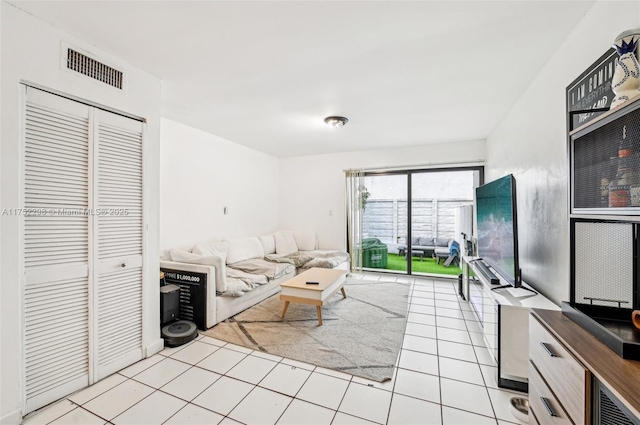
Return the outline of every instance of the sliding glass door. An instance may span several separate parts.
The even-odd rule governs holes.
[[[407,230],[407,212],[408,176],[406,172],[381,174],[367,173],[364,178],[364,186],[366,187],[362,229],[363,239],[363,267],[368,269],[407,272],[407,264],[405,260],[396,255]]]
[[[432,274],[457,276],[460,272],[459,263],[464,241],[463,233],[470,238],[472,234],[472,222],[474,193],[481,180],[481,169],[448,169],[446,170],[425,170],[409,172],[411,209],[409,222],[411,238],[410,242],[412,255],[411,268],[412,274],[421,275],[428,275]]]
[[[476,187],[481,184],[483,176],[482,167],[464,168],[363,172],[357,200],[361,215],[360,245],[362,257],[361,264],[364,270],[406,274],[431,275],[459,275],[458,263],[464,240],[463,233],[471,237],[474,193]]]

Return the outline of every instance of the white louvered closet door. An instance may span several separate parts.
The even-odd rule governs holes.
[[[142,138],[143,126],[140,122],[101,110],[96,110],[94,130],[96,144],[95,167],[97,175],[94,191],[96,195],[97,251],[98,266],[96,271],[97,351],[96,363],[98,380],[142,358],[142,272],[143,235],[142,198],[143,184],[142,155],[143,151]]]
[[[23,233],[24,301],[24,414],[32,411],[97,381],[141,359],[142,355],[142,259],[143,247],[142,186],[143,123],[27,86],[24,120],[24,202]]]
[[[90,110],[88,106],[27,87],[27,96],[24,120],[24,210],[23,217],[24,310],[24,355],[25,413],[34,410],[89,384],[89,246],[90,242],[88,215],[66,215],[61,212],[89,208],[89,154]]]

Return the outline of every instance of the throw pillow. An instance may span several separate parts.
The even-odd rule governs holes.
[[[160,255],[160,261],[171,261],[170,250],[171,249],[164,249]]]
[[[263,236],[259,236],[259,239],[263,247],[264,253],[266,255],[273,254],[276,252],[275,239],[273,234],[271,235]]]
[[[199,255],[176,249],[171,249],[170,254],[172,261],[179,262],[212,266],[214,267],[216,292],[221,293],[227,291],[226,272],[226,267],[224,259],[217,255],[205,256]]]
[[[195,254],[207,256],[218,255],[226,261],[228,247],[226,242],[212,242],[214,243],[197,244],[194,246],[192,252]]]
[[[233,238],[226,241],[228,245],[226,263],[228,264],[232,264],[237,262],[255,258],[264,258],[265,255],[263,247],[258,237],[253,237]]]
[[[288,255],[294,253],[298,251],[298,247],[295,240],[293,233],[289,231],[279,231],[274,234],[274,236],[276,247],[276,253],[279,255]]]

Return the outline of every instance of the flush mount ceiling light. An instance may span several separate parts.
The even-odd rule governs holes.
[[[346,117],[338,116],[329,116],[324,119],[324,122],[328,125],[333,128],[339,128],[343,126],[349,121]]]

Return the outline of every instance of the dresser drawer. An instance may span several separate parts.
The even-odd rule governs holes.
[[[530,360],[544,378],[550,389],[564,407],[575,424],[585,424],[585,419],[586,402],[589,398],[590,390],[590,374],[562,345],[559,341],[542,326],[532,315],[529,321],[529,346]],[[542,413],[535,410],[541,423],[546,422],[539,417]]]
[[[547,425],[571,425],[572,423],[568,415],[559,402],[538,373],[534,366],[530,362],[529,369],[529,384],[530,424],[535,424],[536,420],[531,413],[533,412],[540,423]]]

